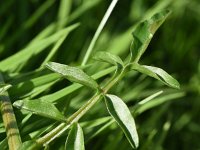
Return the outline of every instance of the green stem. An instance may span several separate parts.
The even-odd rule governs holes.
[[[48,144],[56,138],[58,137],[68,129],[73,123],[78,122],[79,119],[90,110],[90,108],[96,104],[113,86],[123,77],[125,72],[125,67],[117,77],[111,81],[102,89],[103,93],[98,92],[85,104],[71,116],[67,119],[67,123],[62,123],[53,130],[42,137],[40,138],[36,141],[37,143],[42,145],[42,144],[46,145]]]
[[[48,141],[52,141],[52,140],[56,138],[54,137],[58,137],[56,135],[66,126],[68,125],[66,123],[62,123],[59,125],[50,132],[45,135],[37,140],[35,141],[40,145],[44,145],[42,144],[46,145],[51,142]]]
[[[9,97],[8,92],[4,91],[5,92],[0,93],[1,107],[1,112],[4,124],[6,131],[8,142],[9,150],[17,150],[20,146],[22,144],[20,135],[15,116],[13,109],[12,104]],[[4,83],[3,77],[1,73],[0,74],[0,83]]]
[[[62,123],[53,130],[44,136],[38,139],[37,142],[37,143],[41,144],[45,143],[45,145],[51,142],[52,141],[56,138],[60,136],[64,131],[68,129],[70,125],[76,122],[91,108],[101,97],[101,93],[98,93],[96,94],[84,105],[77,111],[71,116],[67,119],[67,123]]]
[[[91,42],[86,52],[86,54],[81,65],[84,66],[87,62],[91,54],[95,44],[98,38],[106,23],[111,13],[115,6],[118,1],[119,0],[113,0],[110,5],[104,16],[99,25]]]
[[[73,123],[78,121],[95,103],[97,103],[99,99],[100,99],[102,94],[100,93],[95,94],[89,101],[86,101],[88,102],[84,105],[76,112],[71,116],[68,118],[67,122],[70,122],[70,124],[74,124]]]
[[[125,71],[126,67],[123,68],[123,69],[117,77],[112,80],[111,79],[111,83],[110,81],[103,89],[105,95],[118,81],[122,79],[125,73]]]

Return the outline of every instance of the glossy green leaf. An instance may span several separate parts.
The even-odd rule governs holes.
[[[132,69],[136,70],[142,73],[152,77],[159,80],[165,84],[171,87],[179,89],[180,87],[180,86],[177,80],[175,79],[165,71],[163,69],[155,67],[143,65],[140,65],[136,63],[133,63],[131,67],[132,67]]]
[[[139,140],[136,128],[134,119],[131,114],[126,104],[118,97],[114,95],[107,94],[105,99],[107,108],[110,114],[115,120],[119,125],[123,131],[127,138],[133,148],[137,148],[139,144]]]
[[[83,132],[81,127],[78,123],[74,123],[76,124],[73,124],[72,129],[70,131],[65,144],[65,149],[68,150],[85,150],[84,143],[84,139]]]
[[[119,65],[123,66],[124,65],[123,62],[120,57],[119,57],[108,52],[99,52],[95,54],[94,59],[105,62],[115,65]]]
[[[98,85],[95,80],[80,69],[75,67],[73,67],[66,65],[61,64],[53,62],[50,62],[46,64],[46,67],[51,70],[57,73],[58,73],[66,78],[72,82],[76,82],[89,87],[94,89],[98,89]]]
[[[51,102],[55,102],[60,99],[79,89],[83,86],[82,85],[75,83],[73,83],[73,84],[62,89],[54,93],[40,97],[40,99],[46,101]],[[116,68],[117,67],[113,66],[112,67],[102,70],[91,76],[93,77],[91,78],[98,79],[104,76],[109,74],[115,70]]]
[[[138,62],[140,58],[145,51],[149,44],[154,34],[167,17],[169,15],[170,11],[169,10],[165,10],[160,12],[154,15],[148,20],[146,20],[140,23],[133,32],[132,34],[133,36],[133,40],[131,45],[131,49],[133,57],[132,58],[134,62]]]
[[[42,101],[38,99],[39,100],[19,100],[14,102],[13,105],[14,106],[20,109],[22,109],[32,112],[34,114],[35,114],[49,118],[54,119],[60,121],[66,121],[66,119],[61,113],[53,104],[48,102]]]

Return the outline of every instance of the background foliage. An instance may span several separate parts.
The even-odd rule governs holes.
[[[200,111],[200,53],[199,49],[200,31],[200,3],[196,0],[119,0],[104,29],[95,46],[94,53],[98,51],[106,51],[118,55],[124,59],[128,54],[132,38],[131,33],[136,24],[140,21],[149,17],[157,11],[168,7],[172,12],[165,22],[158,30],[141,60],[141,64],[149,64],[162,68],[174,76],[181,83],[181,89],[177,90],[169,88],[157,81],[135,72],[131,72],[116,86],[112,89],[112,93],[119,95],[126,103],[135,116],[136,123],[140,140],[140,145],[139,149],[173,150],[177,149],[188,150],[195,150],[200,148],[200,121],[199,117]],[[71,114],[81,106],[91,96],[92,92],[87,88],[82,88],[73,92],[69,89],[62,91],[66,87],[72,84],[68,81],[63,79],[58,80],[58,76],[40,66],[48,60],[74,66],[79,66],[82,61],[89,44],[97,28],[111,1],[103,0],[80,0],[58,1],[54,0],[42,1],[37,0],[21,1],[7,0],[0,2],[0,66],[6,83],[14,85],[9,90],[9,94],[12,102],[21,99],[36,99],[41,97],[55,103],[57,107],[67,116]],[[131,148],[124,135],[117,125],[111,121],[103,103],[98,103],[88,114],[81,119],[81,123],[84,133],[86,148],[95,150],[100,149],[104,150],[117,149],[131,149]],[[14,108],[19,126],[22,141],[37,137],[47,130],[51,130],[54,124],[52,120],[35,115],[30,115],[26,112]],[[108,67],[102,63],[98,63],[90,58],[89,65],[85,70],[91,75]],[[148,104],[136,109],[137,102],[161,90],[164,92]],[[51,144],[50,149],[62,149],[66,140],[66,135],[63,135]],[[0,126],[0,136],[1,144],[6,148],[5,139],[6,135],[1,119]],[[63,41],[62,45],[55,49],[55,42],[62,37]],[[107,78],[110,75],[107,74],[98,80],[99,83]],[[12,56],[21,51],[26,51],[15,57]],[[69,26],[76,23],[80,23],[80,25]],[[27,114],[31,117],[26,120]]]

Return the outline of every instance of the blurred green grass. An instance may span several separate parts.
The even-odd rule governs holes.
[[[177,91],[166,87],[161,84],[135,72],[129,74],[112,92],[117,93],[124,99],[131,108],[139,101],[161,89],[165,92],[155,99],[156,103],[162,102],[161,105],[145,111],[136,116],[136,121],[140,138],[140,149],[173,150],[177,149],[188,150],[195,150],[200,148],[200,121],[199,117],[200,111],[200,53],[199,49],[200,45],[200,4],[198,0],[161,0],[157,1],[153,0],[149,1],[145,0],[121,0],[117,4],[97,42],[94,51],[107,51],[118,55],[123,58],[127,56],[132,38],[131,33],[137,23],[142,20],[149,17],[157,11],[166,8],[172,10],[171,14],[155,35],[147,50],[142,58],[141,63],[154,65],[162,68],[173,75],[181,83],[181,90]],[[26,98],[40,98],[63,89],[70,83],[61,79],[57,81],[50,79],[45,81],[40,79],[49,76],[55,77],[46,70],[42,70],[38,69],[48,56],[58,39],[52,39],[52,45],[48,41],[49,37],[56,34],[61,30],[75,23],[80,23],[80,26],[70,32],[60,47],[56,49],[50,60],[61,63],[73,65],[80,65],[89,44],[99,24],[111,1],[101,0],[78,0],[60,1],[50,0],[46,1],[32,0],[27,1],[23,0],[19,2],[12,0],[0,1],[0,67],[8,83],[13,83],[14,87],[10,89],[10,97],[14,100]],[[86,149],[101,149],[105,150],[110,149],[131,149],[125,137],[115,124],[108,119],[93,127],[83,125],[86,142]],[[91,94],[86,88],[58,97],[57,105],[61,110],[69,109],[67,115],[80,107]],[[50,120],[42,118],[42,123],[36,127],[31,126],[29,121],[21,126],[22,139],[27,140],[26,133],[31,133],[31,138],[40,134],[31,132],[43,131],[49,124],[44,122]],[[83,124],[87,121],[107,116],[105,109],[103,104],[99,104],[83,118]],[[46,40],[47,46],[42,42],[40,48],[35,47],[14,61],[7,63],[1,63],[26,48],[30,48],[31,44],[40,42]],[[97,66],[91,58],[88,64],[94,64],[90,68],[86,68],[89,73],[93,74],[97,73]],[[20,124],[26,113],[16,110],[18,121]],[[52,146],[52,148],[65,141],[61,136]],[[30,119],[36,124],[38,124],[40,117],[34,116]],[[2,126],[0,126],[2,130],[0,134],[1,141],[5,138],[5,133]],[[95,132],[104,127],[105,125],[105,129],[95,136]],[[69,106],[65,108],[62,103],[68,103]],[[105,68],[102,64],[98,70]],[[58,146],[57,149],[62,149],[62,146]],[[31,55],[29,59],[27,55]],[[28,85],[31,89],[27,89]]]

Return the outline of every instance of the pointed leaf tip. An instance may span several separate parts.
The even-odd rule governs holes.
[[[71,82],[75,82],[89,87],[94,89],[98,89],[98,85],[96,81],[95,80],[80,69],[76,67],[73,67],[66,65],[54,62],[50,62],[45,65],[48,69],[49,69],[61,75],[71,81]]]
[[[142,73],[152,77],[158,80],[171,87],[178,89],[180,89],[180,85],[179,82],[170,75],[167,72],[160,68],[151,66],[142,65],[136,64],[138,63],[133,63],[132,65],[132,69],[135,70],[136,70]]]
[[[105,100],[108,111],[110,114],[115,120],[121,128],[126,136],[129,142],[134,149],[136,149],[139,145],[139,140],[134,119],[131,114],[127,106],[120,98],[115,95],[107,94]]]
[[[133,36],[133,40],[131,46],[132,58],[133,62],[138,62],[140,58],[145,51],[149,44],[153,36],[157,30],[165,20],[169,14],[171,12],[168,10],[165,10],[161,11],[152,16],[151,18],[140,23],[133,32],[132,34]]]
[[[108,52],[106,52],[100,51],[102,52],[97,52],[94,57],[94,59],[97,59],[95,60],[106,62],[111,64],[114,65],[118,66],[119,65],[124,66],[124,64],[120,57],[115,55]]]

